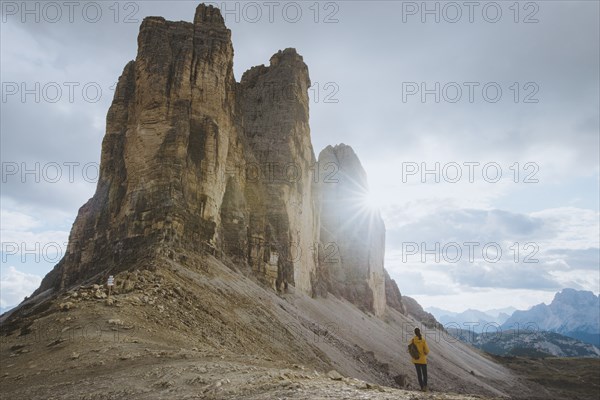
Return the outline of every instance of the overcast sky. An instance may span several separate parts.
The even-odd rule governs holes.
[[[234,67],[237,80],[251,66],[268,63],[272,53],[294,46],[308,65],[313,86],[310,91],[311,133],[316,154],[328,144],[347,143],[354,148],[368,174],[372,193],[378,200],[387,228],[386,267],[403,293],[416,298],[421,304],[456,311],[510,307],[524,308],[551,300],[555,292],[565,287],[600,292],[599,146],[599,1],[477,2],[427,2],[388,1],[280,2],[229,2],[225,6],[219,1],[232,35],[235,52]],[[159,15],[171,20],[192,20],[197,1],[72,2],[29,2],[2,2],[1,41],[1,147],[2,169],[1,214],[2,254],[0,307],[14,306],[35,288],[60,257],[78,209],[94,192],[106,115],[116,81],[126,63],[135,58],[139,25],[144,16]]]

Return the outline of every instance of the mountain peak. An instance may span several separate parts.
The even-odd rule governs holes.
[[[296,62],[304,64],[303,57],[297,52],[295,48],[286,48],[285,50],[280,50],[276,53],[270,58],[270,65],[275,66],[281,63],[289,62],[290,63]]]
[[[362,308],[373,311],[378,315],[382,315],[387,301],[386,296],[395,304],[400,295],[390,277],[384,273],[385,231],[384,223],[379,213],[366,210],[362,203],[368,188],[366,173],[351,146],[342,145],[328,146],[319,153],[318,162],[320,179],[318,185],[321,198],[321,239],[327,243],[336,243],[339,250],[340,260],[329,265],[330,272],[331,291],[353,302],[361,304]],[[399,305],[398,310],[404,310]]]
[[[194,25],[211,26],[221,27],[225,28],[225,22],[222,16],[220,9],[211,5],[207,5],[202,3],[197,6],[195,13],[194,20]]]
[[[599,297],[595,295],[592,291],[588,291],[578,290],[571,288],[565,288],[561,291],[556,293],[552,303],[559,302],[569,303],[575,305],[579,302],[589,302],[598,301]]]
[[[589,291],[583,291],[567,288],[556,294],[550,305],[543,303],[534,306],[526,311],[515,311],[511,317],[504,323],[503,328],[514,328],[518,326],[534,326],[539,330],[551,331],[575,338],[594,345],[600,345],[600,298]]]
[[[333,146],[329,145],[323,149],[319,155],[319,162],[322,168],[328,165],[335,165],[339,170],[339,177],[340,181],[348,181],[347,186],[348,190],[352,192],[356,195],[356,192],[368,192],[368,185],[366,173],[357,155],[352,147],[343,143]]]

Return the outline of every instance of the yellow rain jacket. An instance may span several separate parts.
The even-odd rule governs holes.
[[[427,354],[429,353],[429,349],[427,343],[425,339],[422,334],[422,339],[420,339],[416,336],[414,337],[413,338],[411,342],[414,342],[418,349],[421,356],[417,359],[413,359],[411,358],[413,363],[416,364],[427,364]]]

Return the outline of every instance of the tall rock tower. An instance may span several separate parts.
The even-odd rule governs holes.
[[[320,153],[318,163],[321,170],[330,172],[329,177],[321,179],[319,184],[321,227],[321,240],[323,244],[334,244],[339,250],[339,258],[322,260],[328,270],[329,282],[329,291],[345,298],[362,308],[373,312],[377,315],[381,315],[385,312],[386,300],[384,265],[385,243],[385,227],[379,211],[371,209],[366,202],[368,187],[366,174],[358,158],[350,146],[341,144],[334,147],[328,146]]]
[[[269,227],[269,237],[262,236],[265,230],[260,225],[250,233],[257,240],[278,238],[279,253],[284,255],[284,278],[295,283],[295,287],[307,293],[311,292],[316,270],[317,254],[314,248],[318,246],[319,232],[312,187],[312,170],[316,164],[310,136],[308,89],[310,85],[308,69],[300,55],[293,49],[285,49],[272,56],[268,67],[260,66],[252,68],[243,75],[240,86],[242,116],[245,135],[260,171],[265,189],[265,222]]]

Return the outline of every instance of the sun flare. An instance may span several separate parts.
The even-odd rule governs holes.
[[[382,205],[382,201],[381,196],[379,196],[371,191],[368,191],[364,194],[363,199],[363,204],[365,208],[371,211],[378,211],[380,210]]]

